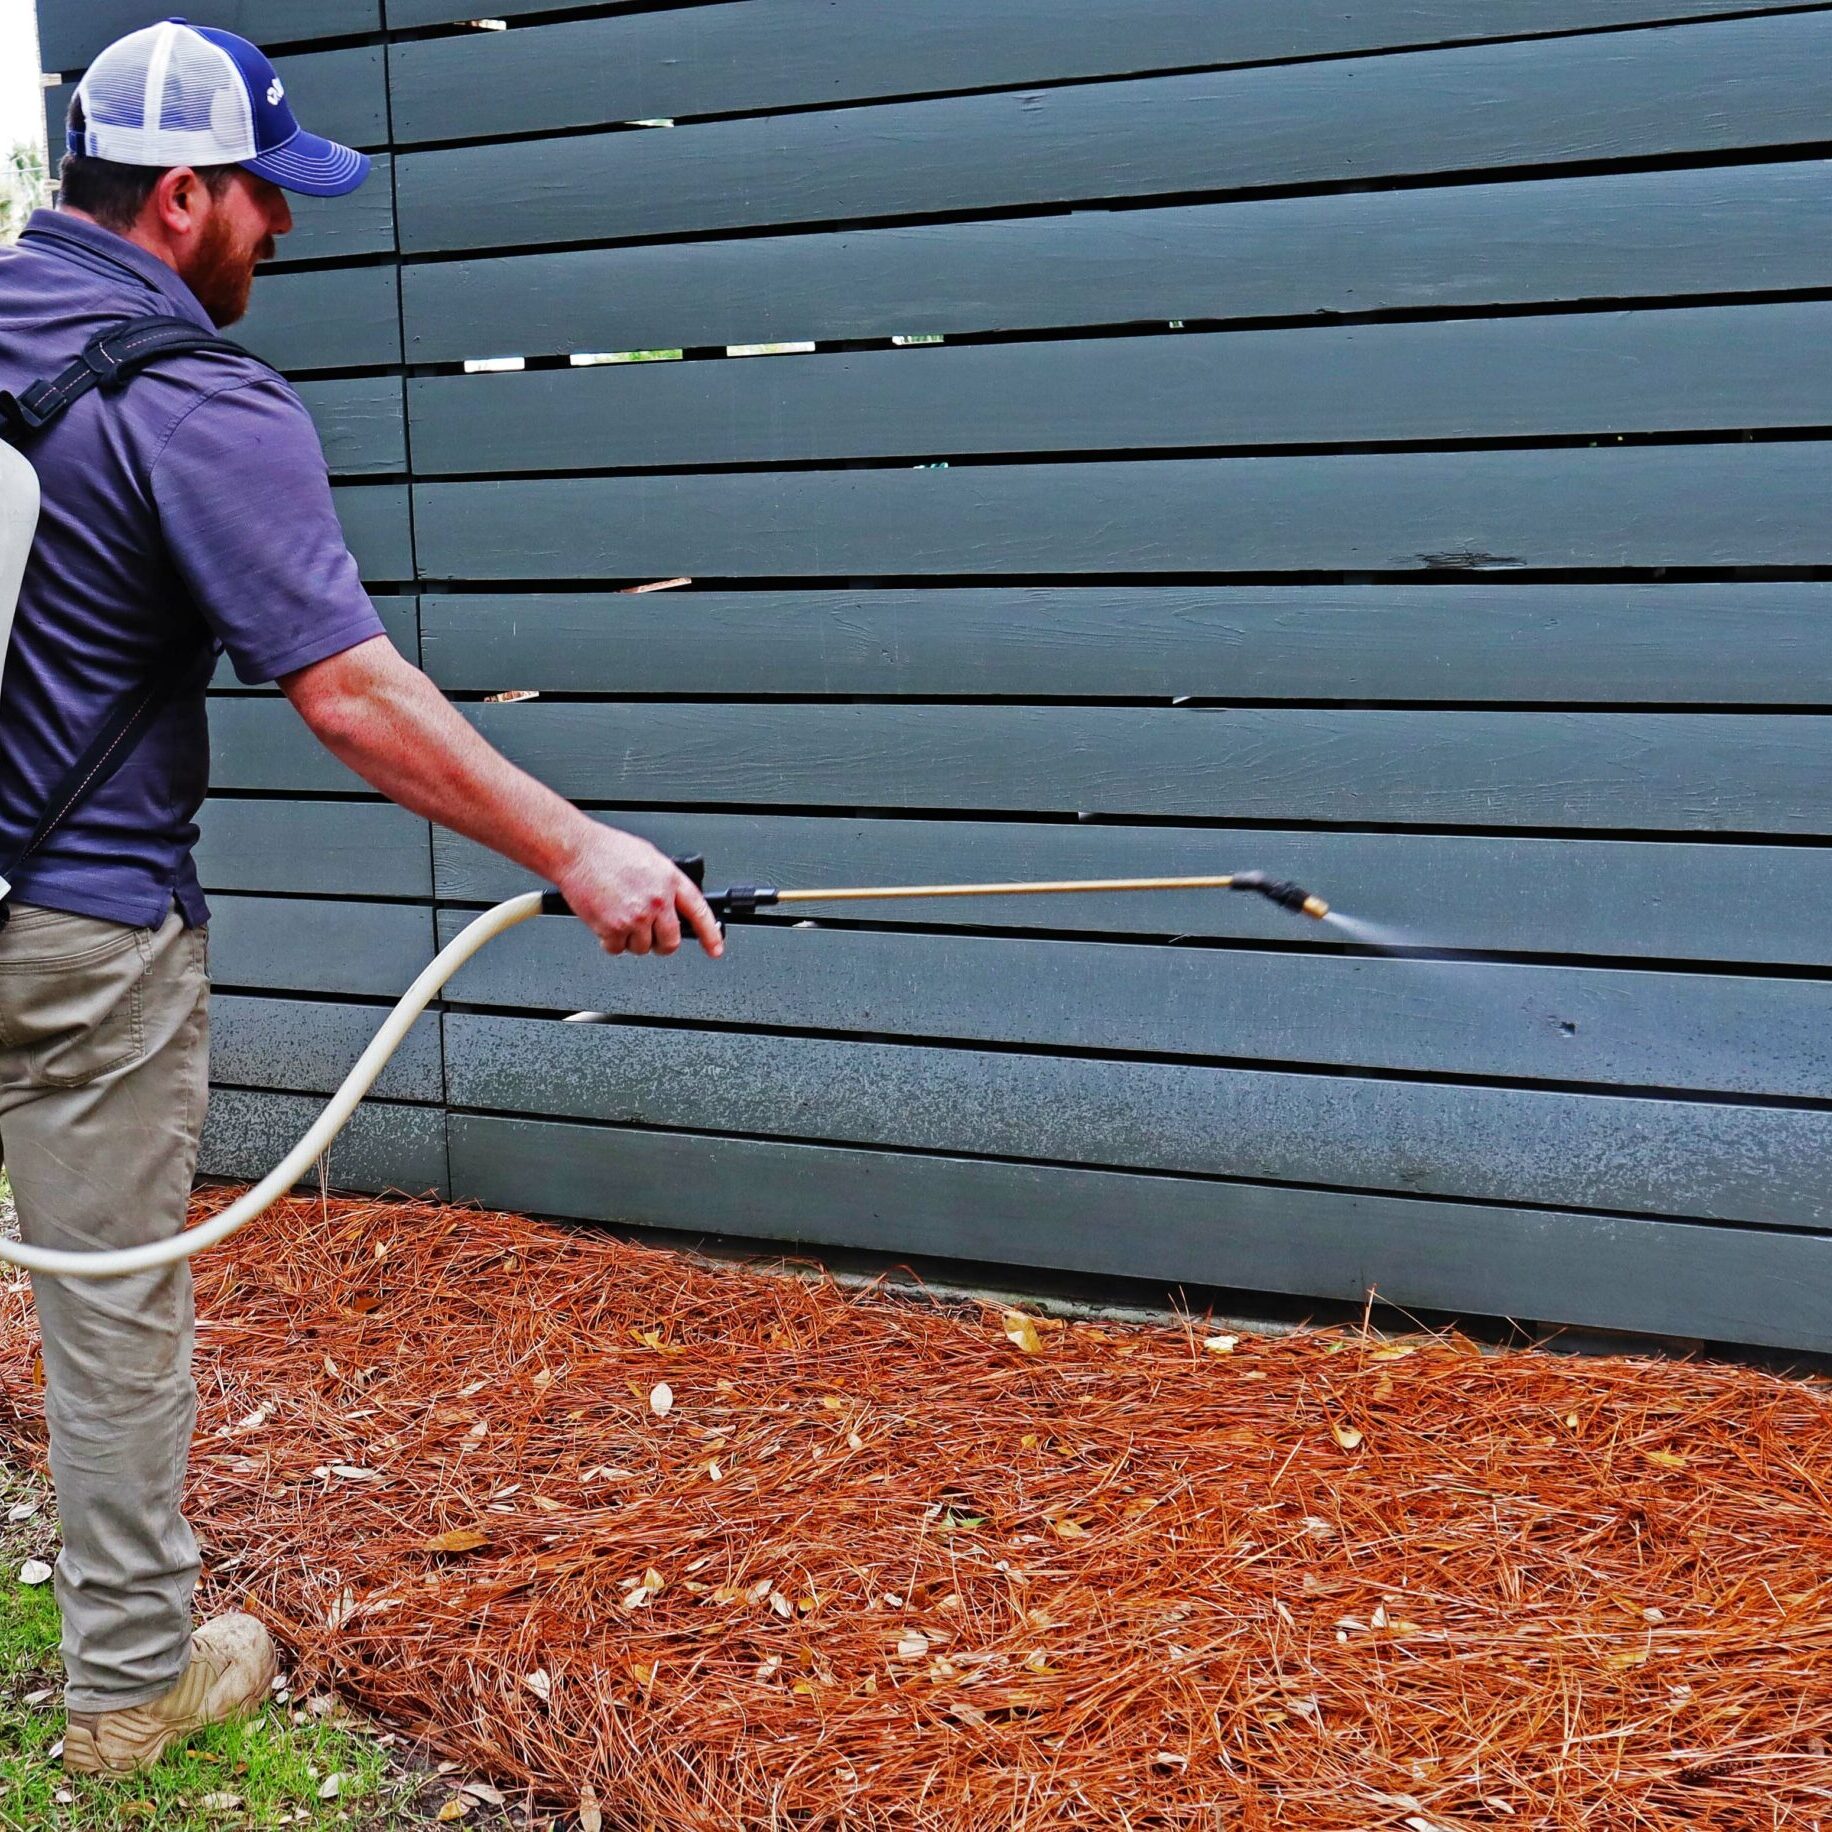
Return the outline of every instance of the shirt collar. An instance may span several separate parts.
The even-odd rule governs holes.
[[[146,250],[117,233],[66,212],[40,208],[32,213],[21,239],[47,246],[62,258],[77,258],[85,265],[111,267],[151,288],[176,315],[194,319],[205,328],[216,329],[197,297],[173,269]]]

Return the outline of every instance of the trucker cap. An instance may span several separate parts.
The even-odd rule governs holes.
[[[235,34],[173,18],[118,39],[95,58],[78,87],[84,126],[68,131],[70,153],[143,167],[238,165],[283,188],[311,196],[335,197],[357,189],[370,172],[368,156],[300,129],[272,63],[258,47]]]

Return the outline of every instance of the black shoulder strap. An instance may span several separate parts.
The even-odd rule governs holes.
[[[240,346],[182,317],[149,317],[125,322],[92,338],[80,357],[55,378],[38,381],[18,396],[0,390],[0,437],[19,447],[37,435],[97,386],[116,391],[162,356],[209,351],[249,356]],[[160,709],[181,693],[207,679],[214,666],[214,653],[199,657],[194,645],[168,653],[147,679],[112,708],[102,728],[51,792],[41,817],[17,852],[0,859],[0,926],[4,926],[11,876],[34,854],[86,796],[107,780],[127,759]]]
[[[119,389],[158,358],[174,354],[213,351],[246,356],[251,353],[191,320],[175,317],[147,317],[122,323],[92,338],[79,357],[56,377],[34,383],[19,396],[0,390],[0,435],[16,446],[24,445],[95,388]]]

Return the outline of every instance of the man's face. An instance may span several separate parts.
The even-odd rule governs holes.
[[[246,314],[256,266],[274,257],[277,238],[291,231],[293,218],[284,191],[251,173],[237,170],[217,195],[204,194],[208,214],[202,229],[177,269],[219,329],[236,323]]]

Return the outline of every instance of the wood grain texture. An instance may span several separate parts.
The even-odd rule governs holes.
[[[209,892],[307,893],[316,896],[427,898],[432,894],[428,824],[392,805],[244,800],[218,796],[207,801],[198,818],[201,835],[195,854],[202,883]]]
[[[1832,302],[1813,302],[1339,328],[1055,340],[1039,343],[798,355],[771,361],[692,361],[421,378],[408,383],[416,469],[421,477],[810,461],[1293,446],[1832,426]],[[343,430],[347,465],[383,456],[365,419],[362,442]],[[339,426],[356,415],[342,394]]]
[[[322,38],[360,35],[381,29],[381,0],[212,0],[207,23],[253,40],[265,49]],[[38,0],[40,62],[44,70],[79,75],[91,58],[114,39],[171,16],[154,0]]]
[[[1688,704],[1824,705],[1832,672],[1832,584],[1736,582],[1715,584],[1228,587],[1179,586],[712,592],[680,591],[659,600],[613,593],[429,595],[423,602],[425,666],[448,692],[496,692],[513,686],[578,694],[1000,696],[1035,702],[1061,698],[1175,698]]]
[[[1832,967],[1832,937],[1820,913],[1832,904],[1832,848],[1265,830],[1220,831],[1050,823],[633,812],[599,817],[642,834],[672,856],[703,855],[713,884],[769,882],[783,887],[1178,875],[1256,868],[1306,884],[1354,916],[1421,948]],[[1256,897],[1196,892],[1125,896],[913,901],[899,906],[899,919],[913,924],[1220,937],[1290,943],[1290,917]],[[438,896],[451,901],[494,902],[541,886],[532,876],[456,835],[434,832]],[[1352,938],[1330,924],[1300,931],[1313,947],[1352,946]],[[836,904],[806,906],[812,917],[860,916]]]
[[[1370,1293],[1400,1305],[1808,1348],[1832,1347],[1822,1290],[1832,1271],[1832,1241],[1816,1236],[1330,1192],[631,1131],[454,1115],[450,1130],[454,1194],[490,1205],[772,1241],[881,1251],[1362,1301]]]
[[[1832,16],[1805,12],[1661,29],[1196,75],[1173,76],[568,138],[562,161],[543,140],[400,154],[398,166],[402,248],[414,252],[677,235],[713,230],[1294,185],[1313,185],[1577,161],[1819,144],[1824,130],[1823,70],[1832,51]]]
[[[1832,182],[1825,162],[1805,161],[1098,212],[574,251],[409,265],[404,275],[409,344],[416,360],[925,335],[1117,324],[1684,295],[1827,285],[1832,278]]]
[[[393,999],[405,990],[435,952],[432,912],[423,906],[221,894],[212,899],[212,975],[216,985],[237,990],[345,994]]]
[[[980,0],[931,0],[909,12],[848,8],[833,0],[740,0],[723,4],[611,15],[495,34],[475,33],[400,43],[390,54],[397,142],[468,140],[637,120],[742,112],[1302,57],[1707,15],[1771,11],[1775,0],[1565,0],[1515,0],[1474,10],[1446,0],[1347,9],[1310,0],[1269,7],[1246,0],[1062,0],[1046,9]],[[434,0],[439,19],[464,16]]]
[[[467,705],[466,715],[512,759],[575,800],[785,809],[832,807],[1190,817],[1272,824],[1503,826],[1764,834],[1824,834],[1832,820],[1832,719],[1817,715],[1530,713],[1286,709],[620,704],[535,702],[504,706]],[[219,789],[352,791],[361,782],[323,751],[282,703],[245,697],[213,707],[213,780]]]
[[[445,1198],[449,1195],[443,1114],[433,1107],[371,1101],[360,1107],[328,1153],[327,1172],[330,1187],[365,1192],[392,1191]],[[303,1135],[323,1106],[317,1096],[224,1088],[212,1092],[198,1169],[200,1175],[251,1181],[265,1175]],[[316,1186],[316,1171],[307,1183]]]
[[[1822,1228],[1832,1221],[1823,1168],[1832,1139],[1832,1112],[1726,1104],[1026,1054],[451,1013],[444,1021],[449,1097],[455,1107],[644,1126],[1499,1201]]]
[[[214,1085],[329,1095],[338,1087],[378,1029],[384,1012],[374,1005],[332,1004],[306,1000],[226,995],[213,999],[211,1009],[211,1070]],[[413,1028],[376,1083],[374,1099],[436,1103],[444,1099],[439,1018],[428,1013]]]
[[[414,575],[413,534],[408,484],[345,485],[333,489],[334,502],[348,543],[365,581],[392,583],[410,582]]]
[[[785,921],[743,926],[719,963],[684,952],[670,961],[606,961],[585,927],[569,918],[541,918],[508,933],[461,970],[447,995],[457,1003],[701,1022],[778,1031],[805,1030],[1484,1077],[1805,1098],[1832,1099],[1832,982],[1706,973],[1354,957],[1315,953],[794,928]],[[465,918],[445,911],[440,935],[447,940]]]
[[[280,244],[275,267],[284,272],[288,263],[393,254],[396,248],[392,155],[376,152],[371,176],[358,191],[338,199],[314,199],[301,196],[293,199],[294,229]],[[272,284],[264,279],[258,285]]]
[[[277,273],[258,277],[248,317],[235,328],[235,339],[280,368],[291,372],[399,364],[401,357],[398,270],[391,266],[364,266]]]
[[[300,382],[296,388],[317,426],[332,475],[344,477],[399,475],[407,470],[407,443],[402,379],[394,374]]]
[[[1263,30],[1265,19],[1276,20],[1281,49],[1270,54],[1296,56],[1344,48],[1337,34],[1354,31],[1367,32],[1366,46],[1393,45],[1498,32],[1558,31],[1596,21],[1678,19],[1698,14],[1747,10],[1742,0],[1618,0],[1574,11],[1566,0],[1493,0],[1476,16],[1451,0],[1388,0],[1345,17],[1340,8],[1310,0],[1293,0],[1268,16],[1247,0],[1218,0],[1211,10],[1238,20],[1243,31]],[[384,0],[387,22],[394,29],[458,23],[473,17],[470,0]],[[493,16],[515,20],[578,9],[577,0],[493,0]],[[1018,0],[1000,0],[1000,13],[1021,10]],[[1084,20],[1097,16],[1081,7],[1072,15]]]
[[[1697,446],[1159,460],[416,484],[414,495],[422,578],[433,580],[840,578],[928,575],[1330,571],[1431,572],[1533,568],[1812,566],[1823,561],[1832,469],[1824,443],[1796,442]]]

